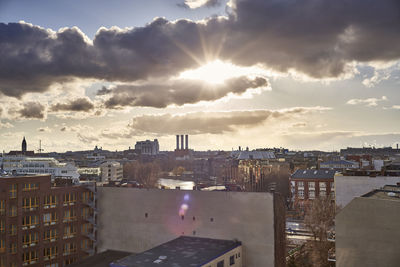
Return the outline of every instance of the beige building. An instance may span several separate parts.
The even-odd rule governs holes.
[[[372,190],[377,189],[389,184],[395,184],[400,183],[400,177],[390,176],[378,176],[374,177],[366,176],[347,176],[337,175],[334,177],[335,189],[336,187],[335,195],[336,205],[343,207],[350,203],[354,198],[364,195]]]
[[[99,222],[98,235],[98,247],[100,252],[108,249],[140,253],[181,236],[187,236],[227,240],[237,240],[241,242],[242,246],[241,260],[244,266],[251,267],[285,266],[285,210],[282,199],[276,194],[268,193],[197,191],[146,189],[111,187],[98,187]],[[119,203],[117,209],[115,203]],[[210,265],[214,267],[218,265]]]
[[[105,162],[100,165],[101,171],[101,181],[104,182],[110,181],[121,180],[123,177],[123,167],[119,162],[113,161],[109,161]]]
[[[336,217],[336,266],[341,267],[374,267],[379,266],[392,267],[399,266],[400,260],[400,186],[386,186],[382,189],[378,189],[359,197],[354,198],[347,206],[343,208]]]

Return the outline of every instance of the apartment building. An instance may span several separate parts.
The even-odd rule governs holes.
[[[52,183],[50,175],[31,175],[27,176],[0,176],[0,225],[0,267],[28,266],[37,267],[41,266],[52,267],[59,267],[67,265],[95,253],[96,249],[96,213],[95,184],[90,183],[75,185],[69,183],[58,186]]]
[[[106,161],[100,165],[101,173],[101,181],[103,182],[121,180],[123,177],[123,167],[119,162],[113,161]]]
[[[336,170],[326,170],[304,169],[300,169],[291,175],[290,182],[292,198],[293,203],[298,203],[301,207],[307,200],[312,200],[319,197],[331,196],[333,199],[335,195],[334,180]]]

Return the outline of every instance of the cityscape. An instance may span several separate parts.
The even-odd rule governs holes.
[[[398,267],[400,260],[400,113],[400,3],[396,0],[301,0],[84,0],[24,0],[18,1],[0,0],[0,210],[0,267],[150,267],[154,266],[183,267]]]

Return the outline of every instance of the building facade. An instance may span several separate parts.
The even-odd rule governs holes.
[[[400,233],[399,229],[400,215],[400,186],[390,185],[392,186],[385,186],[381,189],[374,190],[360,197],[354,199],[337,214],[335,219],[336,237],[336,266],[341,267],[347,266],[358,267],[370,267],[381,266],[392,267],[399,266],[400,258],[399,249],[400,251]]]
[[[145,141],[140,141],[136,142],[135,146],[135,150],[140,151],[141,154],[144,155],[157,155],[159,152],[159,143],[157,139],[154,139],[154,141],[147,140]]]
[[[113,161],[109,161],[105,162],[100,165],[101,173],[101,180],[102,182],[113,181],[121,180],[123,177],[123,167],[119,162]]]
[[[67,265],[85,257],[94,254],[96,250],[96,227],[95,184],[54,186],[49,175],[38,175],[34,176],[6,176],[0,177],[0,231],[0,267],[28,266],[37,267],[41,266],[52,267],[59,267]]]
[[[292,198],[292,202],[300,205],[301,206],[306,202],[314,199],[319,197],[323,197],[330,196],[334,199],[335,190],[334,183],[334,179],[336,171],[332,170],[326,170],[304,169],[300,169],[291,175],[290,179],[290,183]]]
[[[188,236],[228,240],[238,240],[242,243],[243,255],[242,259],[243,266],[250,267],[285,266],[285,208],[282,200],[278,194],[267,193],[200,191],[141,189],[117,187],[98,187],[99,224],[98,229],[98,246],[99,252],[110,249],[135,253],[141,253],[183,235]],[[118,202],[118,209],[114,206]]]

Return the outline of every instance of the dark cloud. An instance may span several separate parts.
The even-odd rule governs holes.
[[[72,100],[66,103],[58,103],[54,105],[51,107],[51,111],[70,111],[83,112],[87,112],[91,111],[94,107],[94,105],[91,101],[86,98],[80,98],[78,99]]]
[[[103,86],[102,87],[101,89],[97,91],[96,95],[104,95],[108,94],[112,92],[112,90],[107,88],[108,87]]]
[[[246,77],[239,77],[230,79],[221,84],[211,84],[203,81],[195,80],[178,80],[172,81],[166,84],[159,84],[136,86],[120,85],[113,90],[110,98],[105,101],[106,108],[118,108],[124,106],[142,106],[162,108],[172,104],[180,105],[192,103],[196,103],[200,101],[210,101],[219,99],[231,93],[239,95],[245,92],[249,89],[259,88],[268,86],[268,82],[265,78],[257,77],[253,79]]]
[[[264,110],[242,111],[218,112],[203,112],[189,113],[182,115],[173,115],[169,114],[157,115],[146,115],[135,117],[129,126],[130,132],[119,133],[115,136],[123,137],[146,134],[165,135],[170,135],[182,132],[189,134],[221,134],[229,132],[234,132],[241,128],[253,127],[262,124],[268,120],[279,119],[288,119],[313,112],[318,112],[328,110],[330,108],[320,107],[297,107],[295,108],[280,110]],[[110,138],[110,132],[103,136]]]
[[[183,20],[171,22],[159,17],[145,26],[126,30],[116,28],[100,29],[91,43],[78,28],[64,29],[55,33],[45,29],[24,23],[0,23],[0,92],[6,95],[18,97],[27,92],[44,92],[52,83],[68,81],[73,78],[93,78],[110,81],[130,82],[148,79],[152,77],[167,77],[198,66],[210,59],[219,58],[240,65],[262,64],[276,70],[285,72],[292,70],[317,78],[338,77],[346,72],[346,66],[351,62],[390,61],[400,59],[400,25],[400,2],[396,0],[339,0],[335,1],[323,0],[319,1],[313,0],[296,1],[288,0],[232,0],[229,18],[214,17],[202,22]]]
[[[23,104],[23,108],[18,111],[19,114],[21,118],[32,119],[44,119],[45,117],[45,106],[41,104],[38,102],[27,102]]]

